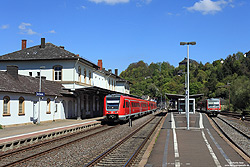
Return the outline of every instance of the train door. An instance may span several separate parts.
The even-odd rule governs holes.
[[[123,114],[128,115],[129,114],[129,110],[130,106],[129,108],[130,104],[130,103],[128,99],[125,99],[125,113]]]
[[[140,108],[140,112],[139,110],[140,114],[139,114],[141,117],[142,113],[142,105],[141,101],[139,102]]]

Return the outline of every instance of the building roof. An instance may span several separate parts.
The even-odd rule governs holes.
[[[0,92],[11,92],[16,93],[33,94],[33,95],[37,92],[39,92],[39,84],[40,80],[41,79],[28,76],[18,75],[15,78],[6,71],[0,71],[0,79],[1,77],[0,84]],[[43,79],[42,78],[41,86],[42,84],[42,89],[41,89],[45,94],[46,95],[58,96],[62,96],[62,94],[69,94],[69,92],[63,89],[64,87],[59,83],[54,81],[50,81]]]
[[[37,45],[32,47],[27,48],[14,52],[0,56],[0,61],[28,61],[47,60],[78,60],[93,67],[97,69],[100,68],[95,64],[93,63],[88,60],[81,57],[64,49],[64,47],[57,46],[51,43],[46,43],[44,48],[41,47],[41,45]]]
[[[187,63],[187,58],[185,56],[184,61],[183,59],[180,63],[179,61],[179,65],[186,65]],[[198,64],[195,60],[189,59],[189,63],[191,63]]]
[[[169,93],[166,94],[169,99],[174,99],[185,98],[185,95],[179,94],[167,94]],[[188,96],[191,98],[197,98],[205,95],[203,94],[195,94]]]

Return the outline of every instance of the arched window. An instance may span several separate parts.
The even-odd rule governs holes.
[[[61,81],[62,79],[62,66],[56,65],[58,66],[54,66],[53,68],[54,70],[54,80],[57,81]]]
[[[24,101],[25,101],[23,97],[20,97],[19,100],[19,110],[18,114],[20,115],[24,115],[25,114],[24,110],[25,112],[24,107]]]
[[[51,102],[50,98],[47,98],[47,105],[46,114],[50,114],[51,112]]]
[[[86,69],[84,69],[84,83],[86,83],[86,79],[87,75]]]
[[[10,98],[7,96],[6,95],[3,99],[3,115],[6,116],[10,116]]]
[[[78,81],[81,82],[81,67],[79,65],[78,70]]]

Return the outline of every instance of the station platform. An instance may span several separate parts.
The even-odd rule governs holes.
[[[178,167],[183,166],[196,167],[201,167],[205,166],[209,167],[216,166],[214,167],[225,166],[249,166],[249,158],[244,158],[223,139],[212,126],[207,117],[204,113],[190,114],[189,127],[189,131],[187,128],[187,120],[185,114],[180,114],[171,112],[167,114],[167,115],[158,135],[157,140],[153,145],[151,150],[147,150],[150,152],[149,157],[145,158],[145,162],[140,163],[140,166],[149,167],[160,167],[173,166]]]
[[[19,147],[19,145],[23,144],[27,144],[27,142],[38,142],[39,140],[43,140],[49,137],[53,137],[80,130],[88,128],[93,126],[97,126],[101,124],[101,120],[103,120],[103,117],[98,117],[94,118],[80,120],[72,119],[59,120],[48,122],[42,122],[38,124],[18,125],[10,127],[5,127],[2,129],[0,129],[0,151],[5,151],[14,147]]]

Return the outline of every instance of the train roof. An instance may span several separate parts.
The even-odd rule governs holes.
[[[156,102],[151,100],[146,100],[139,97],[140,96],[131,95],[125,94],[127,95],[121,94],[108,94],[110,95],[106,95],[106,97],[118,97],[122,96],[127,97],[134,98],[142,100],[152,102]]]

